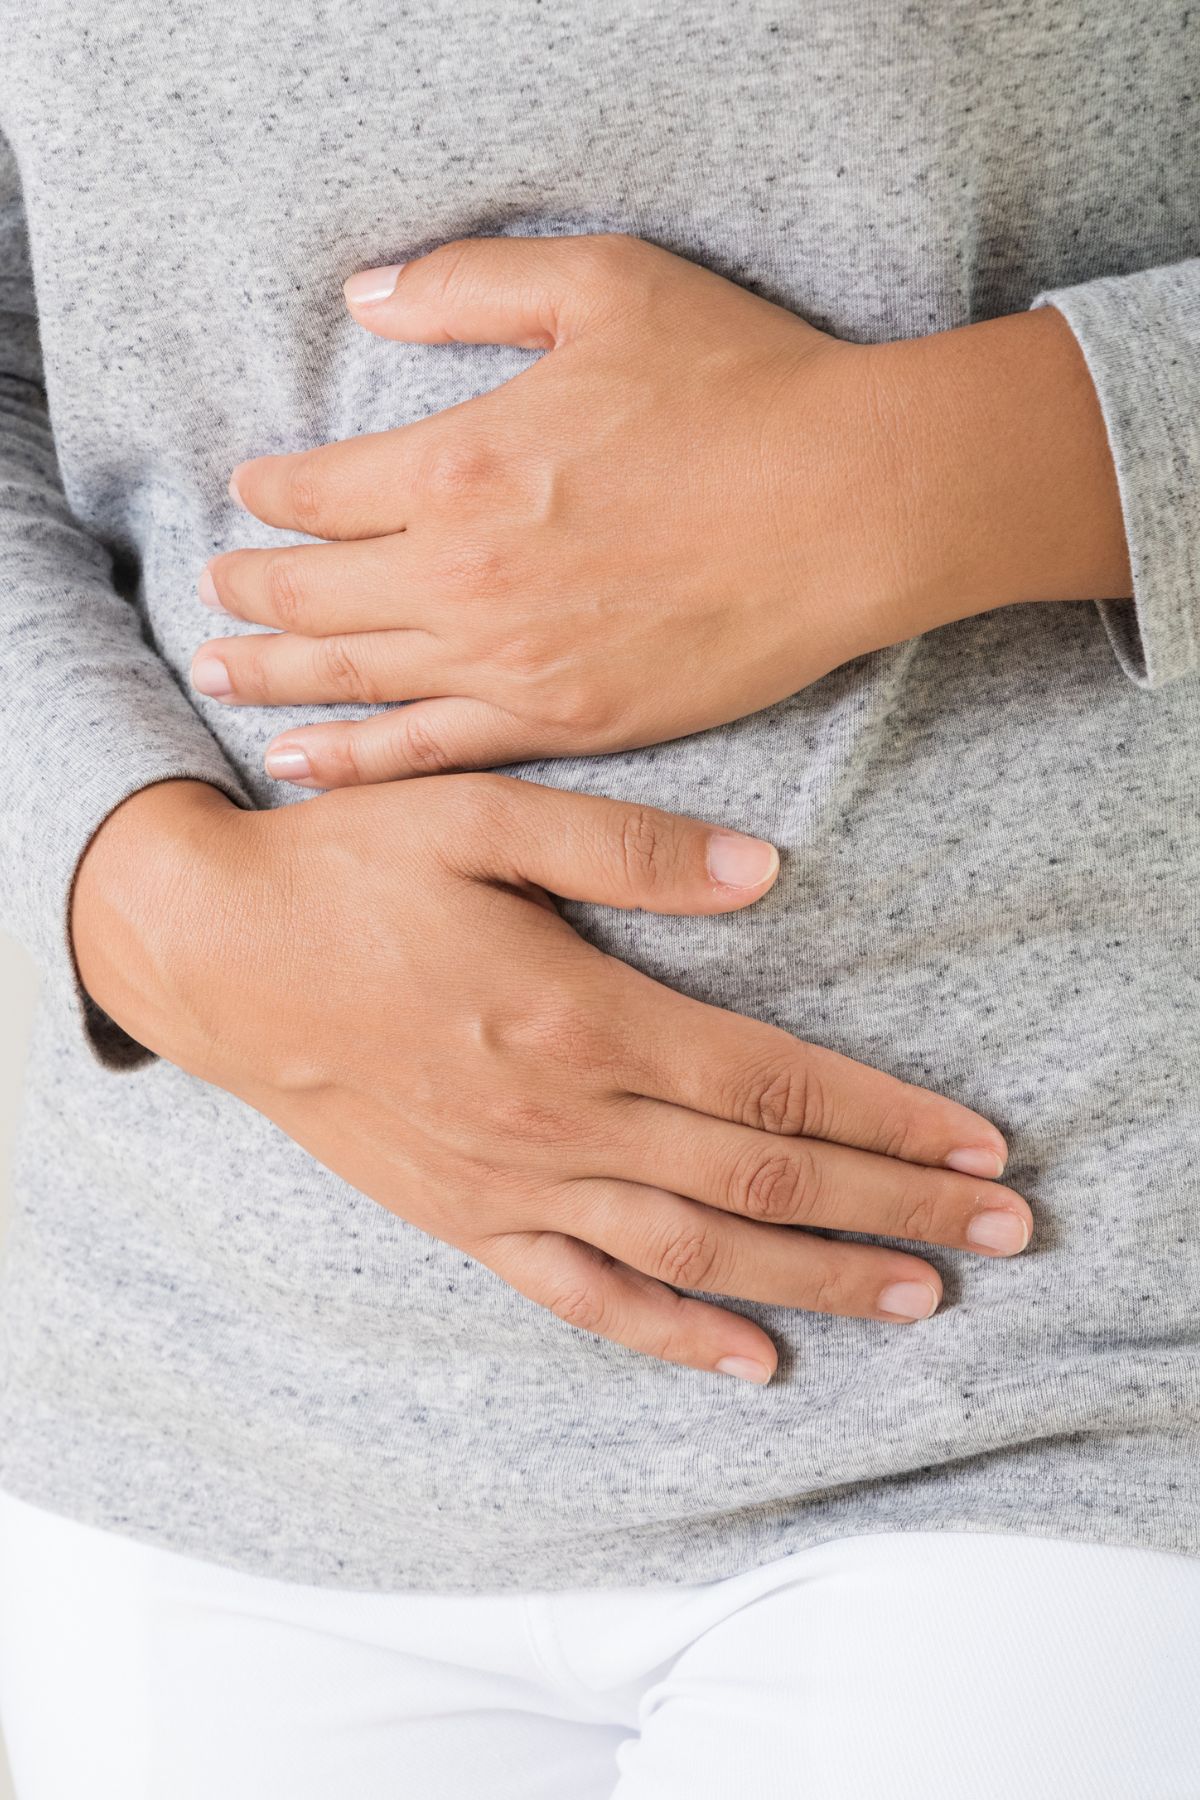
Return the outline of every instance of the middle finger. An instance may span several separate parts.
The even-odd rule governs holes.
[[[1033,1215],[1022,1197],[1000,1183],[912,1163],[838,1143],[764,1132],[651,1100],[630,1098],[625,1111],[626,1126],[606,1160],[608,1174],[674,1191],[704,1203],[766,1223],[855,1232],[928,1242],[990,1255],[1013,1255],[1024,1248],[1032,1234]]]

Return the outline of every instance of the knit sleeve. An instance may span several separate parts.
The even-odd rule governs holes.
[[[1200,258],[1130,274],[1103,278],[1038,294],[1032,305],[1053,305],[1063,314],[1077,338],[1096,387],[1114,459],[1133,574],[1133,599],[1096,602],[1119,664],[1135,684],[1149,690],[1198,672],[1200,657]]]
[[[143,637],[137,611],[115,588],[113,556],[71,516],[60,475],[45,388],[35,306],[35,286],[15,155],[0,136],[0,925],[28,947],[41,973],[44,1004],[68,1009],[92,1057],[111,1068],[134,1068],[151,1057],[95,1005],[80,984],[69,935],[69,904],[76,869],[91,838],[111,811],[132,793],[160,780],[183,777],[211,783],[241,805],[252,804],[225,757],[167,668]]]

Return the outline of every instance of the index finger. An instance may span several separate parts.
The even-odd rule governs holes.
[[[996,1179],[1002,1174],[1009,1153],[1003,1136],[989,1120],[961,1103],[827,1048],[798,1039],[782,1029],[685,996],[618,961],[632,987],[625,1015],[631,1028],[622,1067],[627,1090],[767,1132],[817,1138],[875,1152],[904,1161],[951,1168],[979,1178]]]

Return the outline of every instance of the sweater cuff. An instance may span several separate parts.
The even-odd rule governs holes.
[[[1095,602],[1121,668],[1138,687],[1153,690],[1200,668],[1197,615],[1200,604],[1200,520],[1196,511],[1200,484],[1200,259],[1129,275],[1109,277],[1038,294],[1032,306],[1052,305],[1062,313],[1076,336],[1095,385],[1115,466],[1133,577],[1133,599]]]

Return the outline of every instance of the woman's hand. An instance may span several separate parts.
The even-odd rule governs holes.
[[[468,239],[346,285],[355,316],[374,333],[411,342],[500,342],[549,352],[499,389],[403,428],[239,465],[231,492],[263,522],[331,541],[214,557],[200,581],[207,602],[283,634],[213,639],[194,658],[192,680],[208,696],[243,705],[415,701],[381,716],[290,731],[267,752],[270,773],[321,787],[654,743],[744,716],[800,689],[854,656],[1009,600],[1098,596],[1129,592],[1120,509],[1098,405],[1070,328],[1050,308],[898,345],[844,344],[712,272],[631,237]]]
[[[140,1042],[257,1108],[329,1168],[405,1220],[465,1251],[569,1323],[673,1362],[767,1381],[777,1361],[772,1341],[751,1319],[675,1292],[676,1287],[882,1321],[927,1316],[941,1299],[938,1271],[903,1250],[814,1236],[800,1227],[877,1234],[1003,1255],[1023,1248],[1033,1225],[1026,1201],[996,1182],[1006,1151],[996,1128],[967,1108],[766,1025],[682,996],[588,944],[562,918],[549,893],[666,913],[719,914],[753,903],[772,885],[779,861],[769,845],[661,811],[492,776],[453,776],[326,795],[299,806],[245,813],[203,784],[167,781],[136,794],[109,817],[87,850],[75,884],[71,927],[81,976],[93,999]]]

